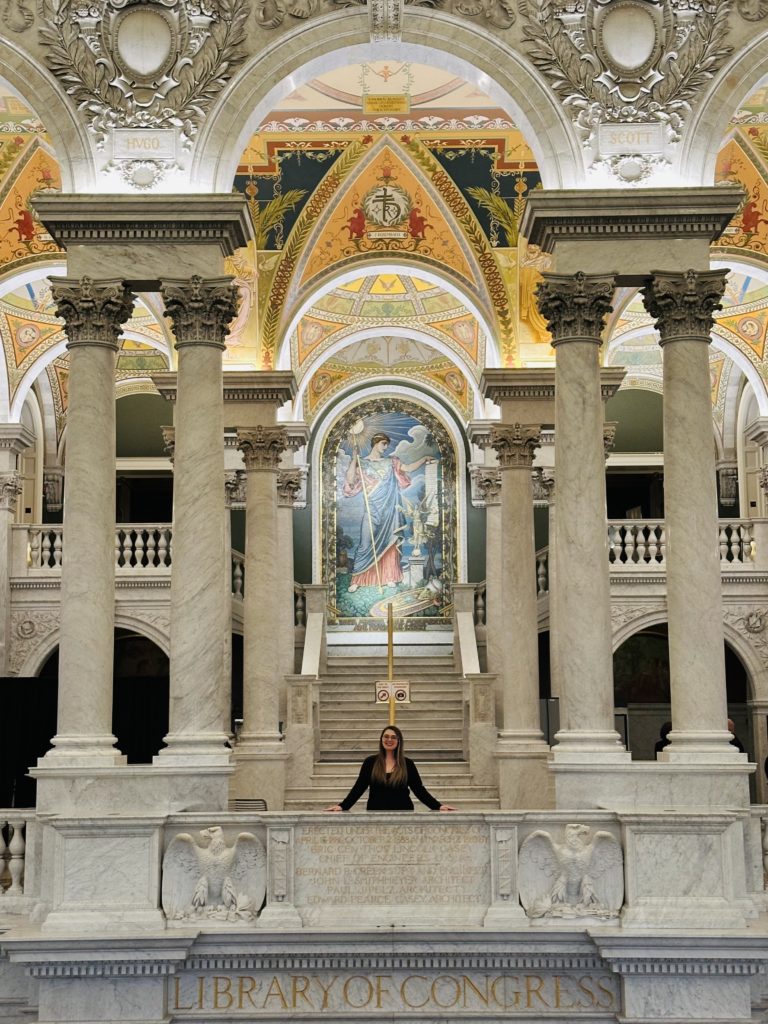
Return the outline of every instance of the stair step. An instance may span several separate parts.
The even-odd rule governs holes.
[[[452,773],[463,776],[469,775],[469,763],[462,760],[452,762],[421,760],[418,764],[419,771],[423,776],[428,777],[432,774],[448,775]],[[347,761],[337,762],[326,760],[321,762],[315,761],[312,778],[320,777],[335,776],[351,777],[351,772]]]
[[[452,799],[445,797],[444,802],[450,804],[460,811],[489,811],[500,810],[498,798],[488,799],[483,798],[477,799]],[[330,804],[321,800],[299,800],[285,799],[285,810],[296,812],[300,811],[317,812],[322,811]],[[361,799],[353,809],[352,813],[365,813],[365,800]],[[417,801],[415,801],[415,813],[434,813]]]

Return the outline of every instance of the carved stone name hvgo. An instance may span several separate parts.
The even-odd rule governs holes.
[[[231,922],[255,920],[260,910],[266,893],[266,852],[260,840],[250,833],[240,833],[232,846],[226,844],[221,827],[216,826],[200,831],[205,845],[198,845],[189,833],[178,834],[170,843],[163,860],[162,905],[168,921],[182,921],[209,918]]]
[[[530,918],[617,917],[624,897],[622,850],[618,840],[607,831],[598,831],[589,839],[589,826],[573,823],[565,826],[563,842],[557,842],[547,830],[536,830],[522,842],[519,858],[519,889],[521,901]]]

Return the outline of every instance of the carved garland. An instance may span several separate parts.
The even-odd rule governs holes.
[[[598,124],[606,122],[657,122],[666,125],[670,142],[679,142],[684,119],[705,86],[715,75],[733,48],[723,45],[733,0],[702,0],[697,9],[683,8],[672,0],[662,0],[658,11],[659,55],[640,76],[624,75],[613,66],[600,43],[596,20],[606,0],[597,5],[584,5],[579,16],[564,21],[562,5],[549,0],[520,0],[520,10],[525,20],[524,33],[530,57],[562,101],[585,145],[592,143]],[[767,6],[754,0],[741,0],[739,10]],[[630,78],[637,88],[626,91],[623,87]]]
[[[183,144],[188,148],[210,107],[245,56],[240,48],[246,37],[245,24],[251,9],[250,0],[209,0],[197,4],[168,0],[151,8],[170,28],[168,57],[152,80],[131,68],[117,46],[116,19],[134,16],[131,11],[125,12],[126,0],[93,0],[87,5],[70,0],[41,0],[40,42],[44,46],[46,63],[85,115],[101,149],[109,132],[115,128],[179,128]]]

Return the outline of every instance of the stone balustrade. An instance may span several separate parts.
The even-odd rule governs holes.
[[[27,892],[28,864],[28,855],[34,846],[35,822],[35,809],[12,809],[0,809],[0,915],[7,913],[15,914],[29,912],[33,902]]]

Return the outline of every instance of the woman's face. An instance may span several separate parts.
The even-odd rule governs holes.
[[[399,744],[397,734],[391,730],[385,730],[381,738],[382,744],[385,750],[389,752],[395,753]]]
[[[381,455],[387,450],[389,443],[387,440],[382,438],[373,445],[373,449]]]

